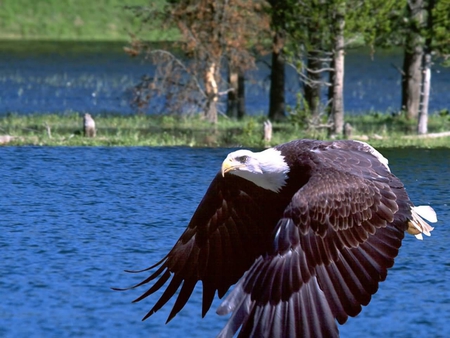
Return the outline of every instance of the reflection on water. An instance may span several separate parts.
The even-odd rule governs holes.
[[[157,261],[171,248],[185,227],[209,183],[216,173],[229,149],[148,148],[61,148],[9,147],[0,149],[0,227],[1,271],[0,287],[0,337],[48,337],[75,336],[98,337],[182,337],[212,337],[224,326],[225,319],[215,315],[216,301],[205,319],[201,319],[201,288],[196,289],[187,306],[169,325],[163,325],[170,311],[169,305],[145,322],[140,321],[160,294],[135,305],[130,303],[143,289],[121,293],[111,291],[110,286],[125,287],[142,280],[147,274],[126,274],[122,270],[144,268]],[[434,205],[440,219],[432,236],[421,242],[408,235],[395,265],[368,307],[360,315],[341,327],[342,337],[450,337],[450,285],[449,252],[447,247],[450,242],[448,199],[450,150],[388,150],[383,153],[389,157],[393,171],[405,182],[412,200],[418,203]]]
[[[85,43],[71,44],[67,43],[43,44],[39,42],[27,42],[27,44],[17,43],[16,47],[9,45],[0,48],[0,115],[10,112],[31,113],[62,112],[66,111],[87,112],[96,114],[105,112],[122,113],[131,113],[129,90],[145,74],[151,74],[152,67],[141,59],[128,57],[123,51],[123,44],[111,43]],[[344,94],[346,112],[388,111],[397,111],[400,103],[401,76],[394,66],[400,67],[402,62],[401,53],[378,51],[372,59],[367,51],[349,51],[346,56]],[[267,113],[269,84],[268,79],[269,69],[261,62],[258,70],[248,73],[246,85],[246,104],[248,113]],[[430,105],[430,111],[449,108],[448,94],[450,90],[450,69],[435,64],[433,69]],[[293,69],[286,67],[287,78],[286,97],[289,105],[295,105],[296,94],[299,90],[298,79]]]

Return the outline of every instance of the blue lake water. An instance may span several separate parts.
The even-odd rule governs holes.
[[[22,114],[35,113],[88,112],[92,114],[109,113],[129,114],[135,112],[129,107],[131,89],[143,75],[151,75],[153,67],[141,58],[131,58],[122,51],[123,44],[99,43],[83,43],[84,52],[71,52],[72,45],[67,43],[56,43],[42,52],[41,42],[17,42],[21,47],[22,52],[13,52],[2,43],[0,47],[0,115],[15,112]],[[372,58],[367,51],[356,50],[347,52],[345,64],[344,102],[347,113],[359,113],[371,110],[380,111],[398,111],[400,106],[401,84],[401,76],[396,67],[402,67],[402,51],[397,52],[378,50]],[[249,114],[266,114],[268,109],[269,87],[269,69],[264,63],[258,62],[258,70],[248,73],[246,84],[246,107]],[[430,102],[430,112],[450,108],[450,68],[442,68],[437,61],[433,66]],[[288,104],[294,106],[299,87],[298,78],[292,68],[287,67],[286,99]],[[156,105],[159,109],[146,111],[149,113],[161,111],[162,105]]]
[[[170,310],[169,305],[144,322],[140,320],[151,307],[161,293],[136,304],[130,304],[144,289],[122,292],[111,291],[110,287],[126,287],[143,279],[149,274],[127,274],[122,270],[145,268],[163,257],[179,237],[229,149],[155,148],[104,148],[0,147],[0,156],[0,333],[1,337],[151,337],[167,338],[178,337],[215,337],[227,319],[216,316],[214,311],[218,304],[217,299],[205,319],[201,319],[201,289],[197,289],[182,312],[168,325],[164,324]],[[342,337],[450,337],[450,253],[448,246],[450,239],[449,186],[450,150],[421,150],[395,149],[382,151],[390,160],[392,170],[403,180],[413,201],[417,204],[431,204],[440,218],[431,237],[418,241],[412,236],[407,236],[395,265],[367,308],[357,317],[340,327]]]

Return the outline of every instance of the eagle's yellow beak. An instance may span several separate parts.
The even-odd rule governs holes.
[[[223,177],[225,176],[225,174],[231,171],[237,170],[241,170],[246,167],[246,164],[240,162],[233,157],[231,156],[229,156],[223,161],[222,166],[221,172]]]
[[[223,161],[221,171],[223,177],[226,175],[224,174],[234,169],[234,167],[235,167],[231,158],[228,157]]]

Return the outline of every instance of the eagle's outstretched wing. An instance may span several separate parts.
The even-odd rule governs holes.
[[[232,317],[220,335],[229,338],[241,327],[240,337],[338,337],[336,318],[341,325],[348,317],[357,315],[361,310],[361,305],[367,305],[378,288],[378,284],[386,278],[388,268],[392,266],[407,227],[406,222],[397,223],[395,216],[398,210],[397,198],[387,183],[373,181],[328,167],[314,173],[309,182],[296,193],[278,223],[271,251],[258,259],[218,309],[219,314],[233,312]]]
[[[283,208],[274,193],[257,187],[252,183],[233,175],[224,177],[219,173],[212,182],[208,190],[193,216],[187,228],[169,253],[158,263],[144,270],[158,269],[134,288],[151,282],[155,282],[145,293],[134,301],[139,301],[160,289],[170,280],[163,294],[153,307],[147,314],[144,319],[150,316],[161,308],[179,290],[179,294],[167,321],[170,321],[185,305],[198,281],[202,281],[203,289],[202,316],[204,316],[210,307],[217,290],[220,298],[224,296],[231,285],[236,283],[249,268],[257,257],[266,251],[270,244],[270,236],[276,223],[275,217],[279,216]]]
[[[156,269],[147,279],[135,286],[154,283],[137,301],[141,300],[167,285],[162,295],[144,319],[158,310],[179,291],[168,321],[184,307],[198,281],[203,283],[202,315],[206,315],[216,292],[222,298],[232,284],[239,282],[217,310],[219,314],[233,313],[219,336],[230,337],[240,329],[239,337],[338,337],[337,322],[344,323],[348,317],[358,315],[363,305],[367,305],[397,256],[405,231],[415,234],[428,233],[433,229],[423,221],[420,215],[426,214],[435,221],[436,216],[430,207],[417,208],[413,206],[400,180],[391,173],[385,158],[370,146],[361,142],[342,141],[328,142],[298,140],[277,147],[269,153],[236,152],[232,160],[235,169],[253,170],[255,177],[261,174],[259,165],[265,165],[285,180],[280,189],[269,190],[259,187],[260,177],[253,182],[233,174],[217,174],[183,234],[164,260],[145,270]],[[276,170],[281,161],[283,165],[279,174]],[[271,161],[274,154],[277,158],[274,167]],[[248,155],[253,162],[247,166]],[[289,170],[285,172],[285,164],[289,164]]]
[[[337,142],[325,144],[319,143],[318,147],[311,149],[312,170],[310,180],[293,197],[276,227],[271,250],[257,260],[217,310],[219,314],[234,312],[219,337],[230,337],[241,327],[239,337],[338,337],[337,321],[342,324],[351,316],[358,315],[362,305],[367,305],[381,282],[386,278],[388,268],[392,267],[410,218],[412,205],[400,180],[391,174],[386,161],[372,148],[360,143]]]

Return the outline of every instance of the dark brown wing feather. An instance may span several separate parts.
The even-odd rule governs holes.
[[[351,316],[358,315],[362,305],[367,305],[378,288],[378,284],[386,278],[388,268],[392,267],[402,241],[411,204],[401,182],[374,156],[360,145],[347,142],[323,143],[316,142],[309,159],[312,163],[310,180],[294,196],[277,225],[271,250],[257,260],[218,309],[219,314],[234,313],[219,337],[230,337],[240,328],[239,337],[338,337],[338,330],[335,320],[342,324]]]
[[[236,283],[249,268],[257,257],[267,251],[270,244],[270,237],[275,223],[284,208],[276,198],[275,193],[256,187],[254,184],[232,175],[223,178],[219,173],[211,184],[208,190],[193,216],[187,228],[173,248],[163,260],[151,268],[159,267],[155,272],[137,286],[156,281],[152,287],[135,301],[139,301],[155,292],[164,286],[166,282],[170,281],[163,294],[153,307],[144,318],[148,317],[161,308],[180,289],[179,293],[168,319],[172,319],[185,305],[198,281],[202,281],[203,287],[203,294],[202,315],[206,314],[217,291],[220,298],[224,295],[232,284]]]

